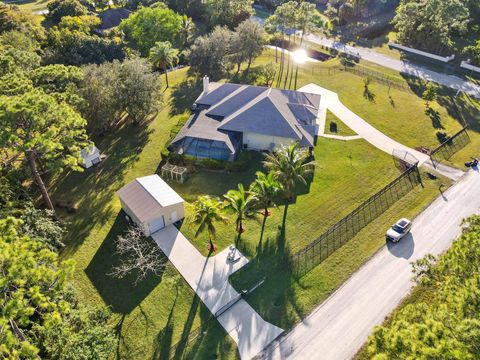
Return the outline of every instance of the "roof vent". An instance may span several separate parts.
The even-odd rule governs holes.
[[[209,78],[206,74],[203,78],[203,92],[206,93],[208,92],[209,86]]]

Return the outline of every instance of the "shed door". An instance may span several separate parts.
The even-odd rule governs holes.
[[[158,218],[150,221],[149,223],[149,227],[150,233],[151,234],[165,227],[164,219],[162,215],[161,217]]]

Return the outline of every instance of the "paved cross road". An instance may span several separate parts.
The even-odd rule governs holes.
[[[460,90],[480,100],[480,86],[468,81],[464,80],[457,76],[440,73],[429,69],[425,67],[408,61],[395,59],[379,53],[374,50],[357,46],[353,47],[326,37],[322,37],[312,34],[306,34],[305,37],[308,41],[327,47],[336,49],[338,51],[358,55],[363,59],[382,66],[401,72],[429,81],[431,81],[451,88],[455,90]],[[257,16],[252,16],[252,20],[257,22],[263,26],[265,21],[261,18]]]
[[[359,55],[363,59],[379,65],[423,79],[437,83],[451,88],[456,90],[460,90],[480,100],[480,86],[468,81],[464,80],[457,76],[440,73],[426,68],[408,61],[394,59],[388,56],[378,53],[373,50],[357,46],[352,47],[328,38],[322,37],[313,34],[309,34],[304,37],[310,41],[342,52]]]
[[[272,344],[258,356],[263,359],[303,359],[342,360],[351,359],[367,339],[374,326],[380,324],[387,315],[391,313],[412,288],[411,262],[429,253],[436,255],[441,253],[450,247],[452,242],[461,232],[461,220],[480,211],[480,173],[471,169],[465,176],[438,198],[414,220],[411,234],[396,244],[389,244],[382,249],[310,315],[290,332]]]

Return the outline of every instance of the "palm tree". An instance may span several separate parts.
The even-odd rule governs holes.
[[[309,157],[308,151],[298,148],[298,143],[293,143],[288,146],[282,146],[279,150],[272,154],[265,155],[264,165],[267,169],[272,171],[277,179],[283,186],[286,192],[287,198],[290,199],[293,197],[293,191],[297,183],[302,181],[306,186],[306,181],[305,177],[313,171],[315,165],[315,161],[307,161]]]
[[[274,173],[270,172],[266,174],[260,171],[256,172],[256,177],[255,181],[251,184],[250,189],[251,193],[254,195],[256,204],[264,209],[263,214],[263,219],[260,238],[260,243],[262,242],[266,220],[270,214],[268,208],[272,206],[276,206],[275,202],[275,198],[283,188],[280,182],[276,178]]]
[[[195,238],[205,231],[209,232],[208,233],[209,241],[209,251],[215,251],[215,245],[213,244],[213,240],[216,234],[215,222],[221,221],[225,222],[227,220],[222,216],[221,211],[220,203],[217,199],[207,196],[203,196],[198,198],[194,205],[194,218],[193,222],[199,226],[195,234]]]
[[[256,174],[256,178],[254,182],[250,185],[250,191],[255,198],[256,202],[263,209],[264,221],[270,214],[268,208],[276,205],[274,201],[275,198],[283,188],[282,184],[277,180],[274,173],[270,171],[267,175],[263,172],[259,171]]]
[[[237,217],[236,222],[236,229],[239,234],[244,233],[243,222],[246,217],[251,215],[253,210],[254,198],[252,195],[245,191],[243,184],[238,184],[238,190],[229,190],[224,196],[227,201],[227,205],[226,207],[231,209],[235,212]]]
[[[171,43],[167,41],[163,42],[156,42],[154,46],[150,49],[149,58],[153,66],[157,68],[165,71],[166,83],[166,87],[169,88],[168,80],[167,69],[173,67],[179,61],[178,54],[178,50],[172,47]]]
[[[183,49],[187,48],[194,34],[196,29],[195,24],[191,18],[186,15],[182,15],[182,21],[180,29],[180,34],[181,36]]]

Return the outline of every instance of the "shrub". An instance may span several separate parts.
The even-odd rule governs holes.
[[[440,144],[442,144],[448,140],[449,140],[449,137],[445,132],[441,131],[437,131],[436,134],[436,136]]]

